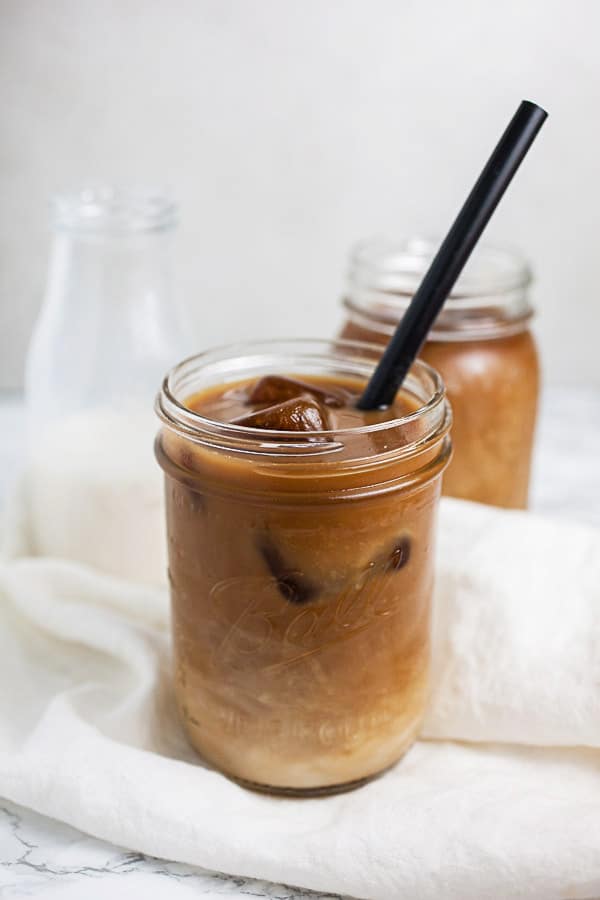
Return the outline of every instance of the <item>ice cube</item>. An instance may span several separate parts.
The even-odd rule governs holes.
[[[411,542],[409,536],[403,536],[396,544],[387,557],[385,564],[385,572],[400,571],[408,562],[410,558],[411,546]]]
[[[314,598],[317,593],[317,588],[302,572],[288,565],[284,559],[280,551],[270,537],[264,536],[259,540],[258,548],[270,572],[277,582],[280,593],[288,602],[295,604],[303,604]]]
[[[274,375],[268,375],[259,379],[249,391],[247,400],[248,404],[255,404],[266,403],[273,404],[300,397],[307,394],[315,398],[323,404],[330,407],[339,408],[344,405],[344,398],[342,394],[291,378]]]
[[[236,418],[232,420],[232,424],[264,429],[295,432],[322,431],[329,430],[330,426],[327,410],[311,396],[302,395],[300,396]]]
[[[380,552],[373,558],[361,572],[360,579],[365,585],[371,578],[399,571],[407,565],[410,559],[411,551],[411,539],[408,535],[404,535],[395,542],[391,549],[387,549]]]

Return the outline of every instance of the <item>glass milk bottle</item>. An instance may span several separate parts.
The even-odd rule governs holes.
[[[30,344],[26,369],[26,393],[29,445],[28,489],[30,536],[33,553],[77,560],[114,575],[148,583],[163,583],[166,572],[162,488],[152,455],[153,398],[164,371],[185,353],[184,330],[173,298],[171,257],[176,208],[169,198],[151,191],[96,188],[58,197],[55,203],[55,232],[45,299]]]

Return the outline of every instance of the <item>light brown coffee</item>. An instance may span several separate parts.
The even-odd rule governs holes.
[[[526,508],[540,381],[537,352],[529,326],[533,313],[528,294],[532,276],[526,263],[514,252],[480,245],[468,263],[434,323],[419,356],[441,373],[453,411],[453,458],[443,478],[443,494],[504,507]],[[358,244],[350,254],[344,298],[345,318],[340,337],[386,346],[405,313],[437,250],[437,243],[420,238],[404,240],[375,239]]]
[[[453,413],[452,441],[453,457],[443,478],[443,491],[445,495],[511,508],[527,508],[527,503],[539,388],[539,364],[534,341],[529,331],[525,330],[517,334],[485,340],[430,340],[424,345],[420,357],[441,373]],[[373,331],[349,321],[342,330],[341,337],[386,345],[389,337],[374,326]]]
[[[400,758],[414,739],[427,701],[434,517],[442,471],[448,457],[448,415],[440,407],[437,427],[415,448],[422,435],[421,398],[403,391],[392,409],[373,413],[358,412],[354,404],[365,382],[354,379],[296,374],[290,378],[254,379],[212,387],[186,399],[185,406],[210,424],[208,437],[201,419],[195,439],[166,426],[157,440],[157,456],[166,473],[167,516],[177,698],[184,726],[193,744],[206,760],[237,780],[270,790],[307,793],[336,791],[373,776]],[[218,422],[230,423],[227,442],[219,432]],[[236,426],[244,433],[244,450],[236,445]]]

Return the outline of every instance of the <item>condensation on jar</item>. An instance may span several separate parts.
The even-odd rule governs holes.
[[[477,249],[443,308],[420,355],[442,375],[453,411],[453,458],[444,476],[443,494],[509,508],[526,508],[527,503],[539,388],[539,364],[535,342],[529,328],[533,313],[528,294],[532,279],[528,264],[514,252],[485,246]],[[351,253],[343,302],[347,314],[341,337],[386,345],[406,309],[437,248],[436,242],[418,238],[402,241],[379,239],[359,243]]]

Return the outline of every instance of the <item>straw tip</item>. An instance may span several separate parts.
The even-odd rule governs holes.
[[[521,102],[521,107],[526,107],[532,111],[537,111],[540,116],[544,119],[548,117],[548,113],[547,110],[535,102],[524,98]]]

